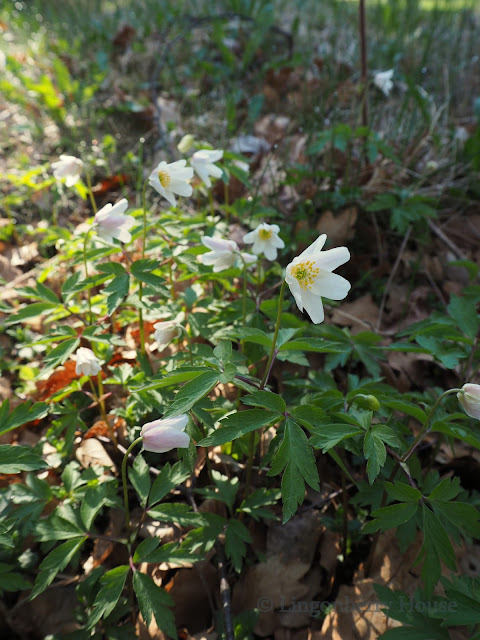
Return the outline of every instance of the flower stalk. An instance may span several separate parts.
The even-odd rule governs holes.
[[[122,476],[123,490],[124,501],[125,521],[127,533],[127,538],[130,539],[130,514],[128,500],[127,472],[127,464],[128,458],[131,452],[135,447],[135,446],[143,441],[143,437],[139,437],[131,443],[125,453],[122,463],[121,472]]]

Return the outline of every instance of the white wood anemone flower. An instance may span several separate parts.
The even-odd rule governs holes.
[[[101,369],[101,362],[95,355],[91,349],[84,347],[79,347],[75,354],[76,358],[76,366],[75,371],[77,375],[88,376],[93,376],[98,374]]]
[[[386,71],[376,73],[374,77],[373,81],[376,87],[382,91],[388,97],[393,87],[393,82],[394,68]]]
[[[109,240],[116,239],[124,243],[129,243],[132,238],[129,229],[135,225],[135,218],[124,214],[128,207],[128,202],[125,198],[113,205],[109,203],[96,213],[94,220],[97,227],[98,234],[103,238]]]
[[[350,259],[350,253],[346,247],[340,247],[321,252],[327,238],[327,234],[322,234],[318,239],[290,263],[286,268],[286,281],[300,311],[306,311],[315,325],[324,321],[324,311],[321,297],[325,297],[334,300],[341,300],[345,298],[351,287],[350,283],[343,277],[331,272]]]
[[[461,392],[457,394],[457,397],[466,414],[473,418],[480,420],[480,385],[469,383],[463,385]]]
[[[60,180],[65,179],[66,186],[70,187],[77,183],[80,177],[84,164],[82,160],[73,156],[67,155],[60,155],[60,159],[52,164],[53,174],[56,180]]]
[[[212,238],[208,236],[202,236],[202,242],[210,251],[206,253],[199,255],[197,259],[203,265],[213,266],[213,272],[219,272],[234,266],[238,256],[247,265],[256,262],[257,257],[248,253],[240,252],[237,244],[235,241],[218,238]]]
[[[168,163],[164,161],[160,162],[157,167],[153,170],[149,177],[149,182],[153,188],[173,206],[176,206],[176,200],[175,195],[185,196],[187,197],[191,195],[193,190],[189,182],[193,176],[193,169],[186,166],[186,160],[184,159],[172,163]]]
[[[177,322],[173,321],[163,321],[157,323],[153,325],[154,329],[155,329],[154,338],[157,343],[157,347],[159,351],[163,350],[173,339],[178,338],[181,334],[182,330],[180,326]]]
[[[285,243],[278,235],[280,228],[276,225],[270,225],[266,223],[261,223],[255,230],[248,233],[243,237],[243,242],[247,244],[253,244],[252,248],[252,252],[257,255],[263,253],[268,260],[276,260],[277,256],[277,249],[285,247]]]
[[[223,171],[213,163],[218,162],[223,156],[223,150],[216,150],[200,149],[193,154],[190,160],[191,165],[195,172],[204,183],[207,188],[211,188],[212,184],[210,178],[210,176],[217,178],[221,177]]]
[[[175,448],[188,448],[190,441],[190,437],[184,431],[188,423],[189,418],[187,414],[182,414],[173,418],[160,419],[147,423],[142,427],[140,435],[143,439],[143,446],[145,450],[157,453],[163,453]]]

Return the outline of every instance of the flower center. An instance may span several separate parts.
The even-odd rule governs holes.
[[[261,230],[260,228],[259,235],[260,239],[265,241],[271,238],[272,234],[272,232],[273,231],[262,228]]]
[[[162,186],[162,187],[166,188],[169,186],[171,179],[169,173],[165,171],[159,171],[158,174],[159,180]]]
[[[306,261],[293,266],[291,270],[292,275],[296,278],[300,285],[302,289],[310,289],[315,280],[316,276],[318,276],[320,269],[314,266],[314,261]]]

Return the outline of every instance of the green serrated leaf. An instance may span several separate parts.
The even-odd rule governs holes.
[[[262,390],[258,390],[242,398],[242,403],[246,405],[263,407],[267,409],[278,413],[282,413],[286,411],[286,405],[284,400],[278,395],[272,392]]]
[[[216,446],[230,442],[246,434],[283,419],[283,416],[279,415],[259,409],[253,409],[231,414],[221,421],[221,427],[199,442],[197,446]]]
[[[149,467],[142,456],[139,454],[136,456],[132,466],[128,470],[129,478],[136,491],[142,506],[146,506],[151,484]]]
[[[272,476],[278,475],[285,468],[282,480],[281,488],[283,504],[283,523],[287,522],[294,514],[303,501],[305,492],[305,482],[315,490],[319,491],[319,477],[312,449],[302,428],[288,418],[285,425],[283,440],[273,459],[271,468],[267,475]]]
[[[163,466],[154,482],[150,492],[148,503],[151,506],[163,499],[172,489],[183,483],[186,479],[190,477],[191,473],[184,465],[183,462],[177,462],[171,468],[169,463]]]
[[[44,468],[48,466],[39,453],[35,452],[30,446],[23,446],[0,445],[0,473],[9,474],[15,474],[24,471],[31,471]]]
[[[107,572],[100,580],[101,588],[96,597],[93,610],[88,618],[87,629],[93,628],[101,618],[107,618],[113,611],[122,593],[130,567],[126,565],[121,565]]]
[[[367,461],[367,472],[370,484],[372,484],[378,475],[386,460],[386,450],[382,439],[375,435],[374,430],[368,430],[365,436],[364,443],[364,454]]]
[[[217,383],[219,374],[216,372],[206,372],[201,374],[184,385],[177,394],[174,401],[166,413],[164,417],[171,417],[188,412],[195,404],[209,393]]]
[[[142,616],[147,626],[149,626],[154,615],[158,628],[166,632],[172,639],[176,640],[177,636],[174,614],[170,608],[174,604],[172,599],[166,591],[160,587],[156,585],[151,577],[136,570],[133,576],[133,586]]]
[[[37,577],[30,596],[31,601],[41,593],[51,584],[58,572],[62,571],[69,563],[75,554],[80,548],[83,543],[87,538],[83,537],[79,538],[77,537],[62,544],[48,554],[39,566],[40,572]]]

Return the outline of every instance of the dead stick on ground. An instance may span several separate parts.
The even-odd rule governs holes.
[[[226,640],[235,640],[231,602],[231,595],[230,586],[227,578],[226,563],[226,559],[222,543],[218,541],[215,546],[218,560],[218,567],[220,574],[220,593],[222,601],[222,605],[224,620]]]

